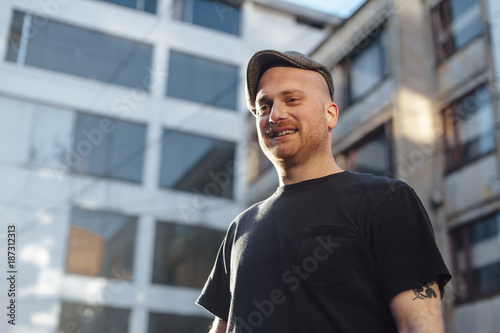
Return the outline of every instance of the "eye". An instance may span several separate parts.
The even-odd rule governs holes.
[[[295,103],[299,101],[299,99],[294,97],[290,97],[292,98],[287,99],[287,103]]]
[[[269,109],[269,106],[264,104],[265,105],[260,105],[258,108],[257,113],[258,111],[258,115],[262,115],[266,114]]]

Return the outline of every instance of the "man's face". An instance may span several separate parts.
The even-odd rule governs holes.
[[[265,154],[271,161],[283,163],[291,166],[309,161],[313,157],[328,153],[330,144],[330,131],[336,124],[337,109],[335,104],[331,101],[328,88],[323,77],[317,72],[290,67],[272,67],[261,76],[257,90],[256,101],[256,122],[260,146]]]

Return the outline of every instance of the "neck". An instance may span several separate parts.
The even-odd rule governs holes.
[[[276,168],[280,179],[280,186],[292,184],[312,179],[319,178],[344,171],[336,163],[332,154],[328,155],[324,155],[324,158],[312,160],[307,163],[299,163],[295,164],[292,162],[283,161],[275,163]]]

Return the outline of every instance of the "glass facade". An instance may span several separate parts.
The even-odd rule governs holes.
[[[171,50],[169,60],[169,72],[167,86],[167,96],[174,97],[214,106],[227,109],[235,110],[239,80],[237,67],[230,65]]]
[[[387,123],[387,125],[377,130],[343,153],[338,155],[336,158],[341,166],[352,172],[369,173],[382,176],[393,176],[393,169],[392,146],[389,138],[391,125]]]
[[[66,273],[93,276],[97,276],[116,279],[132,280],[133,276],[134,254],[137,225],[137,218],[113,213],[87,210],[75,207],[72,212],[66,260]]]
[[[241,1],[202,0],[201,0],[174,0],[173,13],[173,18],[182,21],[205,27],[211,29],[236,35],[240,35],[241,17],[241,12],[239,4]]]
[[[7,60],[21,65],[25,65],[96,80],[104,82],[148,91],[150,87],[148,79],[152,61],[152,46],[146,44],[125,39],[51,20],[31,14],[14,11],[7,52]]]
[[[359,44],[351,54],[342,61],[344,72],[344,80],[345,84],[344,93],[344,99],[348,105],[353,103],[362,98],[381,82],[389,73],[388,52],[388,42],[386,29],[380,27],[380,32],[376,34],[372,34],[373,37]]]
[[[500,212],[451,231],[451,235],[453,247],[453,255],[455,274],[457,302],[468,302],[483,298],[492,296],[496,294],[500,294]]]
[[[216,255],[226,232],[199,226],[189,225],[165,222],[156,222],[154,260],[152,282],[158,284],[165,284],[186,287],[199,288],[203,287],[215,261]]]
[[[30,155],[31,162],[35,165],[75,171],[96,176],[142,183],[146,130],[146,126],[134,123],[42,105],[35,105],[35,125],[33,129],[32,143]]]
[[[111,307],[96,306],[88,305],[81,303],[76,303],[62,302],[61,309],[57,333],[67,333],[71,332],[88,333],[129,333],[129,328],[130,310]]]
[[[229,198],[233,198],[234,167],[235,149],[236,147],[234,143],[228,142],[207,137],[201,136],[169,130],[164,130],[163,136],[162,149],[160,181],[160,186],[182,191],[186,191],[208,196],[215,196]]]
[[[493,112],[490,93],[487,86],[481,86],[449,106],[443,110],[443,120],[445,137],[445,154],[446,170],[451,171],[477,159],[495,150],[496,146],[494,122]]]
[[[76,164],[74,170],[93,175],[137,182],[141,182],[142,176],[145,144],[146,126],[114,119],[104,118],[100,116],[78,113],[75,125],[75,132],[73,140],[73,151],[77,156],[81,157],[81,162]]]
[[[438,61],[450,56],[453,52],[463,47],[472,40],[483,33],[481,9],[481,4],[479,0],[444,0],[431,10],[431,15],[435,52]]]

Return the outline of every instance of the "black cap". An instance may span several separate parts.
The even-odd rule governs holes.
[[[249,61],[247,66],[246,79],[246,92],[247,106],[254,115],[256,114],[255,102],[256,96],[256,91],[260,78],[267,69],[278,66],[283,64],[294,67],[307,70],[315,71],[321,74],[324,78],[328,86],[331,98],[333,99],[334,87],[332,77],[330,72],[326,66],[297,51],[288,51],[282,52],[275,50],[263,50],[255,53]]]

